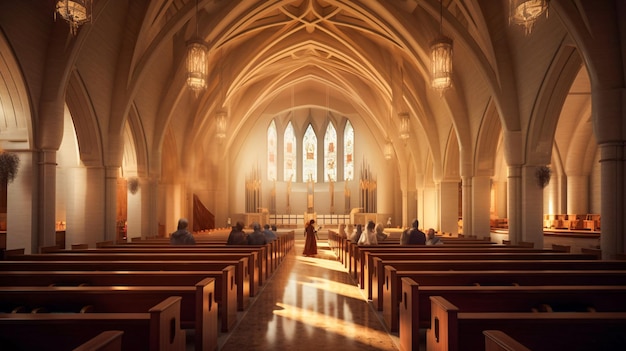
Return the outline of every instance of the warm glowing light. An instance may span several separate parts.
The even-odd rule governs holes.
[[[452,85],[452,39],[443,36],[435,40],[431,45],[431,86],[441,94]]]
[[[206,43],[199,39],[189,40],[187,44],[188,51],[187,52],[187,85],[194,91],[197,96],[200,91],[206,88],[208,64],[208,47]]]
[[[223,110],[217,112],[216,117],[216,137],[220,139],[224,139],[226,136],[226,134],[227,112]]]
[[[56,3],[55,20],[57,13],[65,20],[69,23],[71,33],[75,35],[80,25],[91,21],[92,9],[92,0],[60,0]]]
[[[400,120],[400,138],[404,140],[408,139],[410,136],[410,117],[408,113],[404,112],[399,114]]]
[[[391,144],[392,143],[388,141],[385,143],[384,150],[384,157],[386,160],[390,160],[392,158],[393,154],[393,145]]]
[[[533,26],[540,16],[545,12],[547,18],[548,12],[548,4],[547,0],[509,0],[510,11],[509,22],[512,22],[524,26],[526,35],[530,34]]]

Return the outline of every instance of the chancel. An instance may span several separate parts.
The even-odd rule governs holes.
[[[595,326],[626,322],[624,303],[614,297],[625,284],[626,230],[626,93],[626,2],[622,0],[331,0],[220,1],[204,0],[0,0],[0,251],[5,262],[0,262],[0,300],[29,296],[54,296],[66,286],[25,289],[21,295],[2,291],[51,282],[44,276],[17,278],[43,268],[61,284],[80,282],[62,273],[71,269],[106,286],[154,284],[141,270],[161,271],[160,286],[184,284],[179,299],[161,299],[109,313],[142,313],[157,308],[161,319],[139,318],[143,326],[170,318],[173,343],[196,349],[259,349],[450,350],[479,341],[478,349],[509,341],[534,350],[546,345],[586,345],[588,332],[611,333]],[[19,324],[11,312],[47,310],[16,301],[0,307],[0,343],[55,340],[47,318],[93,319],[82,326],[98,325],[97,316],[31,317],[42,337],[23,341],[10,329]],[[490,313],[521,313],[515,319],[541,324],[546,313],[562,313],[580,313],[581,330],[556,317],[550,322],[552,334],[530,338],[509,322],[489,323]],[[500,312],[486,302],[473,304],[442,287],[464,285],[467,300],[483,290],[501,297]],[[202,297],[213,296],[220,312],[194,315],[191,287]],[[168,240],[183,218],[197,243],[170,247]],[[405,237],[433,231],[443,245],[402,245]],[[304,256],[305,224],[314,222],[318,254]],[[358,235],[367,235],[368,224],[382,229],[378,245],[357,245]],[[266,224],[274,234],[266,245],[242,245],[252,232],[258,241]],[[541,287],[541,301],[530,298],[522,283]],[[190,268],[211,272],[210,282],[199,279]],[[127,273],[97,279],[103,268]],[[104,333],[127,350],[126,337]],[[430,307],[423,315],[410,315],[411,306]],[[515,307],[509,291],[518,288],[521,303]],[[165,261],[184,273],[167,275]],[[241,237],[237,245],[227,245],[230,233]],[[143,262],[124,269],[112,262]],[[626,335],[606,334],[607,340],[625,340]],[[66,347],[72,349],[98,335],[92,335]],[[94,257],[113,261],[93,267]],[[526,271],[502,277],[496,271]],[[462,312],[486,312],[476,319]],[[477,337],[468,325],[481,325]],[[560,285],[581,286],[577,293]]]

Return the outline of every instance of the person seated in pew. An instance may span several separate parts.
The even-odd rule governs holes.
[[[411,245],[425,245],[426,243],[426,235],[420,230],[419,229],[419,223],[418,219],[414,219],[412,224],[412,228],[408,231],[408,239],[406,243],[406,244]]]
[[[361,234],[359,238],[357,243],[359,246],[364,245],[377,245],[378,243],[376,234],[375,229],[375,225],[373,221],[369,221],[366,228],[366,231]]]
[[[341,238],[347,238],[346,229],[346,225],[343,223],[339,225],[339,231],[338,233]]]
[[[277,239],[277,235],[270,229],[270,225],[269,224],[265,224],[263,234],[264,234],[266,239],[267,239],[267,242],[270,242],[276,239]]]
[[[443,242],[440,238],[435,235],[435,231],[433,228],[429,228],[427,235],[426,245],[441,245],[444,243]]]
[[[195,245],[196,243],[195,239],[192,233],[187,230],[188,226],[188,220],[185,218],[180,218],[177,227],[177,231],[170,235],[170,243],[173,245]]]
[[[266,238],[265,234],[261,231],[261,227],[259,223],[255,222],[254,221],[252,225],[253,231],[253,233],[249,234],[248,237],[248,245],[263,245],[267,244],[268,240]]]
[[[380,242],[381,241],[383,241],[387,239],[389,235],[388,234],[384,232],[384,228],[385,228],[382,223],[378,223],[375,228],[377,240]]]
[[[348,238],[351,242],[355,242],[356,243],[359,239],[363,231],[362,226],[361,224],[357,224],[355,228],[351,233],[350,237]]]
[[[244,225],[241,221],[237,221],[235,226],[233,226],[231,231],[227,240],[227,245],[247,245],[248,243],[247,234],[243,231]]]

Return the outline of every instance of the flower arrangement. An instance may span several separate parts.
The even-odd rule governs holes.
[[[136,194],[139,188],[139,181],[137,177],[132,177],[128,179],[128,188],[131,194]]]
[[[6,152],[2,152],[0,155],[0,181],[8,183],[12,182],[15,178],[18,172],[20,159],[18,155],[13,153]]]
[[[551,176],[551,169],[547,166],[539,166],[535,172],[535,176],[537,180],[537,184],[542,188],[545,188],[548,184],[550,180]]]

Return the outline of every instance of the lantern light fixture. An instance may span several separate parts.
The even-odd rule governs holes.
[[[400,132],[399,136],[402,140],[406,140],[409,139],[410,135],[410,117],[408,113],[404,112],[403,112],[398,115],[400,119]]]
[[[60,0],[56,3],[54,15],[56,21],[57,12],[69,25],[71,33],[76,36],[78,28],[83,24],[91,21],[92,15],[92,0]]]
[[[196,33],[195,37],[187,42],[187,58],[186,62],[187,74],[187,84],[194,92],[197,98],[200,91],[205,89],[207,85],[208,57],[209,48],[205,41],[199,38],[198,19],[198,0],[196,0]]]
[[[391,159],[393,155],[393,146],[391,142],[392,141],[387,140],[384,146],[384,158],[387,160],[391,160]]]
[[[444,91],[452,86],[452,67],[453,45],[452,39],[443,35],[442,27],[443,19],[443,4],[441,0],[440,5],[440,30],[439,37],[431,43],[430,47],[431,53],[431,84],[432,88],[438,91],[442,95]]]
[[[513,22],[524,27],[526,35],[530,34],[535,23],[541,15],[545,12],[548,18],[548,0],[509,0],[509,23]]]
[[[223,110],[222,110],[221,110],[216,113],[216,137],[221,140],[225,138],[226,136],[227,113],[227,111]]]

